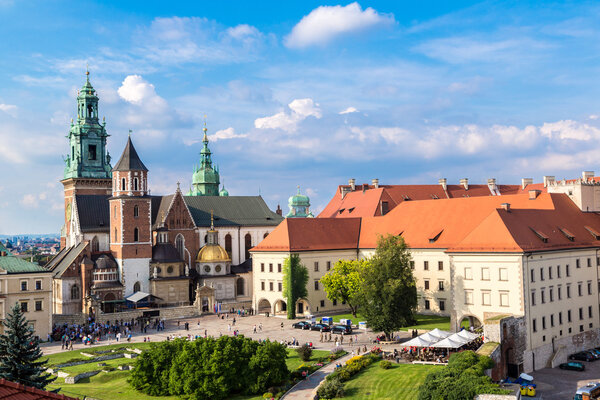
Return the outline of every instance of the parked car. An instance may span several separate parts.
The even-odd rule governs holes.
[[[596,359],[589,353],[585,352],[577,352],[579,353],[575,353],[569,356],[569,360],[588,361],[592,361]]]
[[[585,367],[582,363],[578,362],[566,362],[568,363],[563,363],[558,366],[560,367],[558,368],[567,370],[584,371]]]
[[[311,325],[311,323],[307,321],[300,321],[293,324],[292,325],[293,328],[297,329],[301,329],[305,330],[310,329]]]
[[[350,326],[344,325],[335,325],[331,328],[331,332],[334,333],[341,333],[342,335],[347,334],[352,334],[352,329]]]
[[[600,359],[600,350],[594,349],[590,349],[588,350],[587,351],[587,352],[592,353],[595,357],[596,359]]]
[[[586,351],[582,351],[591,355],[593,359],[593,361],[598,360],[600,359],[600,354],[599,354],[592,350],[584,350]]]
[[[319,323],[316,323],[310,326],[310,330],[312,331],[329,332],[331,329],[329,325],[327,325]]]

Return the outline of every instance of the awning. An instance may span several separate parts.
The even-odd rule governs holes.
[[[462,330],[438,342],[431,346],[437,348],[459,348],[471,342],[479,337],[479,335],[465,330]]]
[[[160,299],[160,298],[155,296],[148,293],[143,292],[139,291],[127,297],[126,300],[135,303],[137,303],[143,300],[147,300]]]
[[[450,332],[445,331],[435,328],[437,329],[432,330],[412,339],[407,342],[402,343],[403,346],[414,347],[428,347],[453,334]]]

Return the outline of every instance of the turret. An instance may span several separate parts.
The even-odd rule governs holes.
[[[191,196],[219,196],[220,194],[219,190],[220,178],[218,167],[212,165],[212,154],[208,146],[209,140],[208,141],[206,122],[203,129],[203,147],[200,153],[200,166],[194,168],[194,171],[192,181],[192,186],[188,194]]]

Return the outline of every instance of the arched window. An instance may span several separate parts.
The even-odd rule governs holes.
[[[134,228],[134,236],[133,240],[134,242],[138,242],[139,240],[139,230],[136,226],[136,228]]]
[[[225,237],[225,249],[227,252],[230,258],[231,258],[232,254],[232,236],[229,234],[228,233]]]
[[[95,236],[94,236],[91,242],[91,251],[94,252],[99,252],[99,242],[97,237]]]
[[[236,288],[237,296],[243,296],[244,294],[244,292],[245,282],[243,278],[238,278],[237,282],[236,283]]]
[[[133,292],[136,293],[140,291],[141,291],[141,284],[139,281],[135,283],[133,287]]]
[[[126,179],[124,178],[122,178],[121,183],[121,190],[124,190],[122,191],[126,190]]]
[[[205,235],[204,238],[204,243],[206,244],[208,241],[208,235]]]
[[[137,191],[138,189],[138,178],[134,178],[133,183],[133,190]]]
[[[139,209],[138,205],[135,205],[134,208],[133,213],[135,218],[136,216],[136,219],[139,215]]]
[[[248,232],[245,236],[245,260],[250,259],[250,253],[249,251],[252,246],[252,243],[251,236]]]
[[[268,232],[263,235],[263,239],[267,237],[269,233]]]
[[[181,259],[184,260],[184,255],[185,241],[183,235],[179,234],[176,237],[175,242],[175,246],[178,252]]]
[[[76,284],[71,287],[71,299],[74,300],[79,299],[79,288]]]

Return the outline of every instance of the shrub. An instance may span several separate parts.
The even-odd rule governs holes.
[[[333,379],[327,380],[323,382],[317,391],[317,394],[320,399],[327,399],[340,398],[344,396],[344,385],[340,379]]]
[[[304,361],[309,361],[312,355],[312,348],[307,344],[303,344],[303,345],[296,349],[300,359]]]
[[[389,361],[384,360],[379,363],[380,368],[384,369],[388,369],[392,367],[392,363]]]
[[[274,397],[273,393],[267,392],[265,393],[264,393],[262,397],[265,399],[270,399]]]

